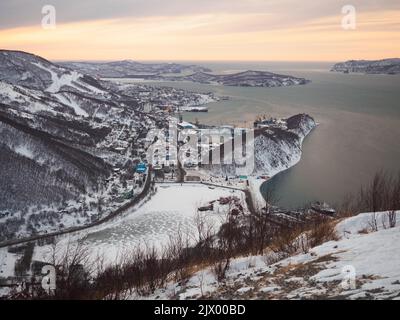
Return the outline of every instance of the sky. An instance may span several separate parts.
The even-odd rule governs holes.
[[[322,1],[306,0],[101,0],[0,0],[0,48],[32,52],[52,60],[111,60],[132,59],[136,60],[193,61],[339,61],[353,59],[376,59],[400,57],[400,0],[326,0]],[[41,11],[46,4],[55,7],[55,27],[48,29],[49,16]],[[352,5],[355,10],[355,20],[348,16],[349,11],[341,12],[344,5]],[[349,22],[355,21],[355,29],[343,29],[342,18]]]

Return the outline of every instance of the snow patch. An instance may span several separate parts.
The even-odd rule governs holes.
[[[20,155],[24,156],[25,157],[33,160],[34,158],[34,154],[33,152],[28,146],[24,145],[20,145],[16,147],[14,151]]]
[[[360,234],[371,219],[372,213],[365,213],[344,220],[337,225],[336,229],[338,233],[347,234],[338,241],[330,241],[312,249],[306,254],[300,254],[282,260],[272,265],[268,265],[264,256],[254,256],[238,258],[233,260],[223,283],[223,290],[219,290],[221,286],[216,280],[211,267],[198,271],[190,278],[183,289],[178,283],[170,283],[163,289],[158,290],[147,298],[156,299],[167,299],[171,297],[176,297],[173,293],[179,291],[178,299],[197,298],[203,298],[200,293],[204,294],[206,298],[223,299],[235,299],[246,293],[246,298],[280,299],[284,298],[291,299],[339,298],[356,299],[398,299],[400,294],[400,221],[400,210],[397,219],[398,224],[395,228],[385,229],[382,224],[377,232],[365,234]],[[346,289],[342,285],[350,266],[355,272],[356,287]],[[377,213],[378,218],[383,217],[386,213]],[[138,297],[134,295],[133,299]]]
[[[55,95],[57,96],[57,97],[60,102],[72,108],[77,116],[87,117],[89,116],[87,112],[80,107],[79,104],[70,97],[68,97],[64,94],[63,93],[59,93]]]

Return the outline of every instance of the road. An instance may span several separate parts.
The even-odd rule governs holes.
[[[74,227],[55,232],[39,235],[32,236],[27,238],[11,240],[0,243],[0,248],[1,248],[13,245],[17,245],[39,240],[46,239],[85,230],[89,229],[93,227],[98,226],[107,222],[126,211],[134,206],[144,198],[145,198],[148,193],[150,189],[152,172],[150,168],[149,169],[145,185],[141,193],[136,197],[130,201],[108,215],[108,216],[86,225],[78,227]]]

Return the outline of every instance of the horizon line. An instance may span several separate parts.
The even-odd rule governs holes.
[[[175,59],[140,59],[130,58],[108,59],[57,59],[45,58],[51,61],[58,62],[100,62],[98,63],[105,62],[124,61],[147,62],[217,62],[239,62],[252,63],[263,62],[261,63],[270,62],[281,62],[312,63],[334,63],[354,60],[361,61],[377,61],[391,59],[400,59],[400,58],[396,57],[390,57],[388,58],[378,58],[374,59],[356,58],[352,58],[340,60],[246,60],[228,59],[224,60],[220,59]]]
[[[276,63],[274,62],[293,63],[336,63],[355,60],[358,61],[376,61],[392,59],[400,59],[400,56],[396,57],[381,57],[372,59],[370,58],[355,58],[353,57],[340,60],[314,60],[310,59],[302,60],[296,60],[278,59],[272,60],[264,59],[260,60],[256,59],[252,60],[252,59],[245,60],[235,59],[169,59],[162,58],[156,59],[131,58],[127,57],[123,58],[97,59],[84,59],[86,58],[79,59],[75,59],[61,58],[53,59],[44,55],[32,51],[17,49],[1,48],[0,46],[0,51],[18,51],[39,56],[47,60],[54,62],[94,62],[103,63],[119,61],[127,61],[144,62],[142,63],[151,62],[175,63],[178,62],[193,62],[216,63],[226,62],[249,63],[264,63],[269,62]]]

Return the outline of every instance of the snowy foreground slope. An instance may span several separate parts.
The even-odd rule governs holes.
[[[267,263],[275,258],[271,255],[245,257],[233,260],[226,278],[223,282],[218,283],[211,268],[201,270],[194,274],[184,286],[176,283],[170,283],[166,289],[157,291],[154,295],[146,297],[152,299],[197,299],[202,297],[220,299],[370,299],[400,299],[400,216],[398,211],[397,227],[390,229],[384,229],[382,222],[385,218],[385,213],[376,214],[379,227],[377,232],[372,232],[370,225],[373,213],[365,213],[342,221],[335,227],[340,240],[327,242],[310,250],[305,254],[299,254],[285,259],[273,264]],[[132,296],[134,300],[140,297]]]

